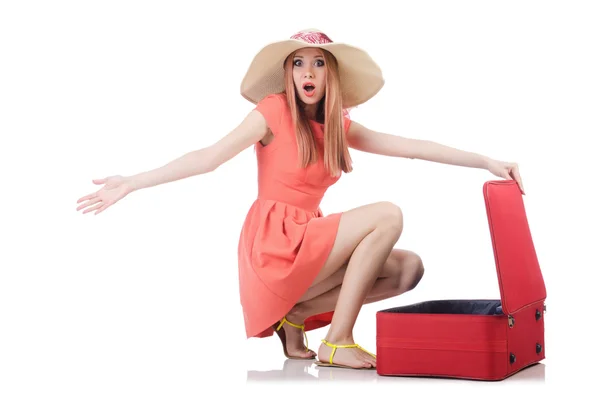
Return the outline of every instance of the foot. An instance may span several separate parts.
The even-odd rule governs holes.
[[[285,347],[289,356],[295,358],[301,358],[310,359],[316,357],[316,353],[308,348],[308,352],[305,342],[305,337],[302,329],[294,327],[286,322],[282,327],[279,332],[282,339],[282,343],[285,343]],[[293,309],[286,317],[288,321],[297,325],[302,325],[304,320],[300,315],[295,314]],[[279,324],[276,324],[276,329],[277,327]]]
[[[336,348],[333,356],[332,363],[358,369],[363,368],[376,368],[376,359],[368,353],[357,347],[347,348],[338,347]],[[330,363],[330,359],[332,351],[334,348],[322,343],[319,348],[318,353],[318,360],[324,363]],[[354,345],[355,343],[352,338],[344,338],[342,339],[326,339],[330,344],[341,345]]]

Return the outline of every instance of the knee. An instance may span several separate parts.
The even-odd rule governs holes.
[[[410,269],[410,282],[407,289],[411,290],[414,289],[420,282],[423,276],[425,271],[422,259],[419,255],[415,253],[412,257],[408,269]]]
[[[400,270],[398,274],[398,287],[401,293],[409,291],[415,288],[421,280],[424,274],[424,267],[423,262],[420,256],[413,252],[410,253],[402,262]]]
[[[384,202],[380,203],[382,213],[381,224],[390,227],[399,232],[402,232],[403,228],[403,212],[399,206],[391,202]]]

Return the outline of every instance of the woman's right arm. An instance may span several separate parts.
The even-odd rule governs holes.
[[[214,144],[188,153],[158,168],[131,176],[125,177],[126,182],[130,189],[134,191],[170,182],[213,171],[248,147],[263,139],[268,129],[266,121],[260,112],[253,109],[238,126]]]

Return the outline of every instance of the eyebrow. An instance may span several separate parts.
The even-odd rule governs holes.
[[[304,56],[299,55],[295,55],[294,59],[295,58],[304,58]],[[321,55],[317,55],[313,58],[323,58],[323,56]]]

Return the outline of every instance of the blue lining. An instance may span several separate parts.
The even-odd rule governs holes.
[[[421,302],[409,305],[382,310],[379,312],[386,313],[415,313],[438,314],[459,314],[482,315],[503,315],[502,308],[500,300],[488,300],[478,299],[476,300],[438,300]]]

